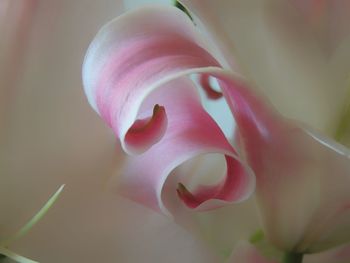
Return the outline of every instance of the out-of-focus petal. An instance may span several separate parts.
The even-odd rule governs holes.
[[[140,6],[150,4],[159,4],[168,5],[172,5],[174,4],[174,0],[123,0],[124,6],[126,10],[127,10],[140,7]]]
[[[313,254],[309,254],[305,255],[304,260],[303,262],[308,263],[335,263],[333,262],[340,263],[346,263],[350,261],[350,249],[349,244],[338,247],[334,249],[325,251],[321,253]]]
[[[234,263],[238,262],[243,263],[276,263],[280,261],[277,261],[264,257],[259,249],[253,245],[247,242],[241,241],[234,249],[227,263]],[[349,251],[349,245],[345,245],[345,246],[320,253],[314,254],[305,254],[302,262],[307,263],[345,263],[349,262],[350,255]]]
[[[350,182],[350,153],[348,149],[335,142],[282,117],[243,85],[236,81],[236,83],[228,81],[221,82],[222,88],[235,117],[242,144],[248,161],[255,173],[257,181],[257,198],[267,234],[273,243],[286,250],[292,249],[302,252],[323,250],[341,243],[349,241],[350,216],[349,209],[350,194],[347,189]]]
[[[310,27],[311,31],[320,41],[329,52],[331,52],[338,47],[339,43],[345,38],[349,36],[350,31],[348,25],[350,21],[350,3],[345,0],[288,0],[292,5],[301,11],[303,22]]]
[[[243,202],[225,206],[214,210],[200,211],[185,209],[182,204],[173,197],[171,201],[170,210],[174,216],[175,221],[180,225],[184,226],[191,233],[207,243],[223,258],[227,259],[240,240],[248,240],[261,226],[259,220],[259,215],[257,211],[254,198],[251,198]]]
[[[35,19],[36,12],[39,4],[37,0],[22,1],[18,0],[3,0],[0,4],[0,32],[1,36],[0,43],[0,137],[6,124],[8,108],[16,95],[15,89],[19,77],[22,72],[24,62],[29,43],[30,35]]]

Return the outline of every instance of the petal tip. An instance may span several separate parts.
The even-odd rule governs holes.
[[[223,94],[220,92],[215,90],[212,86],[210,82],[210,75],[206,74],[202,74],[200,77],[199,82],[203,90],[208,98],[213,100],[217,100],[223,97]]]
[[[188,190],[187,189],[182,183],[178,183],[178,186],[176,190],[179,197],[184,203],[187,207],[191,208],[195,208],[199,206],[200,204],[193,194]]]
[[[168,122],[167,115],[164,107],[156,104],[153,109],[152,117],[135,121],[133,125],[130,127],[125,136],[125,149],[128,153],[135,154],[139,154],[144,152],[152,146],[160,141],[164,135],[166,131]]]

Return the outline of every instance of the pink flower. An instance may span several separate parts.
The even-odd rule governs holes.
[[[263,96],[251,89],[249,82],[230,70],[224,70],[214,55],[216,50],[197,32],[191,20],[182,12],[173,8],[154,6],[133,11],[112,21],[101,29],[90,46],[83,67],[83,75],[85,91],[92,106],[112,129],[129,157],[118,184],[123,194],[155,210],[170,213],[181,222],[187,213],[177,200],[176,194],[188,208],[207,210],[233,202],[244,201],[252,192],[256,181],[255,191],[263,228],[270,243],[284,251],[298,253],[308,253],[320,251],[349,241],[350,236],[346,230],[350,227],[349,208],[350,194],[347,189],[350,182],[349,150],[336,142],[301,123],[285,118],[272,107]],[[207,74],[217,79],[223,95],[229,106],[237,125],[234,150],[219,128],[198,103],[198,97],[189,78],[190,74],[203,74],[202,82],[208,92]],[[170,172],[186,160],[203,153],[222,153],[226,160],[226,175],[218,183],[208,186],[195,186],[188,190],[186,186],[192,182],[181,173],[168,178]]]
[[[157,20],[160,13],[154,14],[154,20],[166,26],[170,23],[179,34],[186,34],[186,44],[192,44],[193,49],[173,50],[175,58],[182,53],[199,55],[184,75],[182,61],[175,69],[173,62],[165,65],[163,74],[153,75],[158,78],[174,73],[159,90],[148,87],[149,94],[136,93],[130,107],[119,126],[117,119],[109,119],[116,135],[123,139],[123,146],[132,156],[125,157],[114,144],[114,135],[91,111],[84,100],[80,75],[84,53],[95,32],[106,22],[122,12],[121,3],[111,0],[97,1],[5,0],[0,3],[0,93],[1,162],[0,242],[28,220],[43,204],[59,184],[66,183],[66,188],[60,199],[44,219],[23,238],[9,247],[17,252],[41,262],[216,262],[224,262],[232,252],[234,262],[267,261],[271,259],[253,245],[244,251],[238,240],[247,240],[261,225],[255,206],[255,195],[246,200],[254,189],[256,178],[260,207],[264,212],[265,231],[279,247],[289,247],[298,235],[306,238],[297,244],[317,251],[344,241],[347,237],[347,217],[341,213],[337,219],[332,214],[343,202],[346,196],[338,180],[329,182],[333,196],[316,197],[300,207],[292,207],[298,202],[287,198],[294,188],[289,191],[284,182],[279,182],[284,202],[270,202],[271,194],[264,192],[260,182],[266,175],[256,173],[261,154],[244,141],[233,139],[248,138],[250,142],[266,143],[265,137],[258,136],[252,140],[245,122],[259,128],[267,126],[267,135],[276,134],[275,127],[295,128],[300,136],[280,136],[278,141],[290,146],[293,139],[302,140],[315,147],[297,149],[304,157],[314,153],[325,162],[315,170],[327,167],[332,159],[341,162],[345,157],[324,145],[328,139],[314,140],[293,122],[286,121],[271,107],[271,111],[266,110],[266,101],[249,88],[244,92],[246,86],[260,89],[283,115],[305,121],[329,135],[335,135],[334,127],[343,122],[337,118],[346,101],[347,54],[346,30],[335,31],[330,41],[322,41],[328,32],[320,30],[318,22],[327,20],[307,19],[308,14],[315,13],[322,19],[322,13],[294,3],[294,9],[285,9],[290,5],[269,5],[265,10],[258,0],[249,7],[249,1],[222,1],[209,9],[202,9],[213,2],[201,0],[202,6],[192,6],[196,1],[186,2],[197,25],[195,29],[182,13],[170,11],[163,14],[164,20]],[[242,135],[232,136],[232,116],[230,112],[210,112],[215,118],[215,123],[202,108],[195,88],[186,76],[190,71],[202,75],[201,84],[210,97],[220,97],[206,78],[210,75],[218,77],[236,119],[240,116]],[[348,261],[347,246],[304,257],[306,263]],[[117,189],[129,197],[173,215],[175,221],[105,190],[106,183],[117,172]],[[306,187],[316,181],[327,185],[329,177],[321,176],[313,175],[305,187],[302,178],[292,182],[299,186],[296,198],[310,200]],[[291,39],[280,37],[288,26],[290,10],[299,26]],[[312,40],[307,37],[300,42],[300,27],[316,33],[316,38]],[[224,99],[204,102],[206,109],[223,105]],[[268,210],[276,214],[277,230],[272,232]],[[267,12],[266,24],[254,30],[259,21],[262,10]],[[105,112],[117,112],[120,105],[106,104]],[[113,52],[115,37],[106,30],[106,40],[110,39]],[[248,80],[230,72],[233,68],[241,71]],[[269,113],[276,116],[269,127],[270,114],[262,119],[261,113]],[[234,108],[239,97],[248,106]],[[263,151],[271,153],[270,159],[275,158],[273,147],[266,147]],[[306,15],[306,23],[294,16],[300,12]],[[142,17],[135,20],[144,29],[147,25]],[[197,29],[204,30],[209,39],[198,36]],[[142,77],[154,84],[153,80],[141,74],[131,81],[137,81]],[[134,36],[125,27],[123,39]],[[185,160],[186,162],[173,170],[167,180],[168,171]],[[299,214],[286,213],[285,204]],[[322,223],[320,214],[332,212]],[[333,53],[330,65],[322,64]],[[325,108],[329,100],[336,101],[331,107]],[[311,193],[325,193],[311,187]],[[253,111],[260,102],[263,110]],[[251,121],[255,113],[259,122]],[[225,174],[226,162],[231,169]],[[336,163],[334,171],[338,171],[341,166]],[[251,115],[245,115],[248,109],[253,110]],[[210,191],[200,185],[210,185]],[[136,61],[146,58],[143,53]],[[313,209],[304,211],[306,204]],[[189,125],[182,125],[185,117]],[[176,20],[166,21],[174,15]],[[314,48],[318,43],[323,49]],[[223,73],[222,64],[228,70]],[[112,80],[121,80],[113,75]],[[303,214],[303,220],[297,220]]]

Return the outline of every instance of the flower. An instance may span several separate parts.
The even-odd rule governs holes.
[[[115,1],[105,1],[60,1],[26,1],[23,10],[31,19],[21,26],[28,26],[22,39],[12,38],[14,30],[4,26],[18,23],[0,23],[1,30],[7,28],[6,44],[1,43],[1,76],[11,76],[5,80],[1,77],[1,92],[12,96],[2,96],[1,106],[7,110],[2,111],[1,128],[3,146],[1,150],[1,209],[0,228],[2,237],[27,221],[58,184],[66,183],[67,187],[62,197],[43,220],[26,236],[10,247],[24,255],[45,262],[107,262],[117,260],[123,262],[221,262],[212,250],[168,219],[123,198],[107,193],[104,188],[107,178],[121,168],[124,156],[115,149],[113,135],[91,112],[84,101],[79,77],[82,58],[88,43],[97,29],[104,23],[122,11]],[[245,202],[199,213],[193,210],[187,210],[176,196],[176,188],[166,192],[166,198],[162,199],[179,224],[185,224],[190,230],[211,243],[226,259],[238,239],[246,239],[259,227],[252,197]],[[178,179],[191,191],[190,178],[175,176],[185,174],[188,168],[193,176],[204,171],[209,174],[222,168],[211,165],[218,156],[209,154],[206,158],[199,157],[196,161],[203,164],[198,166],[189,163],[175,170],[163,187],[176,187]],[[346,260],[341,250],[313,256],[313,262],[341,257]],[[235,156],[242,168],[248,168],[239,151]],[[12,43],[17,43],[19,52],[12,52]],[[23,1],[10,1],[22,9]],[[162,107],[155,107],[155,116],[162,112]],[[4,5],[4,0],[0,5],[0,21]],[[224,143],[231,151],[223,153],[232,154],[231,145]],[[12,60],[12,54],[18,55],[18,60]],[[148,115],[154,111],[152,104]],[[224,165],[226,160],[219,156]],[[239,250],[239,245],[232,256]],[[305,255],[305,262],[310,257]],[[174,184],[170,179],[176,179]],[[218,138],[224,139],[217,133]]]
[[[174,199],[168,196],[177,188],[178,197],[191,209],[211,209],[223,204],[217,200],[228,202],[242,201],[250,195],[255,183],[250,168],[254,172],[256,179],[256,195],[263,226],[269,241],[281,250],[298,254],[317,252],[349,241],[348,229],[349,225],[348,201],[350,197],[347,190],[350,178],[349,150],[329,138],[323,136],[307,126],[283,117],[257,92],[252,90],[248,81],[229,70],[224,70],[213,56],[212,47],[203,40],[185,14],[173,8],[159,7],[149,7],[128,13],[109,23],[97,34],[87,53],[83,68],[84,88],[91,105],[111,128],[120,140],[122,148],[131,155],[121,180],[121,186],[125,195],[153,209],[167,213],[171,210],[176,218],[179,208],[173,205]],[[216,78],[237,123],[238,152],[227,147],[227,141],[221,140],[222,134],[198,103],[186,76],[194,73],[203,74],[204,87],[208,85],[207,74]],[[179,179],[169,179],[169,185],[165,186],[167,177],[176,166],[197,154],[216,152],[225,154],[227,175],[219,182],[210,186],[194,187],[190,192]]]

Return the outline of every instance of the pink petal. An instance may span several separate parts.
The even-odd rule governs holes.
[[[254,188],[254,178],[247,167],[239,161],[236,154],[217,125],[203,109],[201,105],[196,90],[190,80],[179,79],[169,83],[158,92],[156,92],[146,99],[146,104],[152,105],[151,101],[155,100],[165,105],[169,122],[168,130],[161,142],[155,145],[143,154],[129,157],[126,166],[120,179],[120,193],[157,211],[169,214],[162,201],[162,195],[172,194],[162,188],[171,171],[184,162],[198,155],[208,153],[221,153],[225,155],[227,168],[225,180],[214,186],[201,186],[191,194],[181,183],[178,189],[179,196],[188,207],[208,209],[222,205],[222,202],[212,202],[204,207],[200,206],[208,200],[215,199],[227,202],[236,202],[248,197]]]
[[[117,137],[121,139],[122,147],[129,153],[139,153],[144,151],[159,140],[163,135],[163,129],[149,128],[153,131],[146,134],[140,133],[136,143],[127,139],[133,136],[126,136],[140,113],[139,109],[145,97],[152,91],[171,78],[171,75],[175,75],[179,69],[203,67],[207,65],[218,65],[216,61],[199,46],[201,40],[195,38],[195,32],[191,22],[181,11],[167,7],[154,7],[131,12],[111,22],[100,31],[90,46],[85,59],[83,70],[84,87],[90,103],[101,116],[113,129]],[[165,115],[157,121],[149,124],[164,127],[166,119]],[[186,49],[185,53],[178,52]]]

